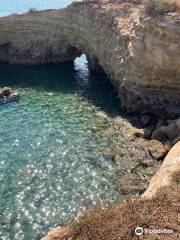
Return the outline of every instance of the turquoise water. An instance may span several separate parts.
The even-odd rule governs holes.
[[[52,227],[58,225],[63,226],[67,223],[79,212],[96,204],[103,205],[111,201],[115,201],[121,197],[113,182],[117,177],[115,164],[110,157],[104,156],[104,152],[114,141],[103,131],[111,126],[113,117],[117,114],[118,106],[112,86],[103,75],[90,74],[84,60],[74,64],[51,65],[42,67],[27,67],[0,65],[0,87],[7,86],[19,89],[21,97],[19,101],[0,106],[0,239],[26,240],[39,239]],[[110,114],[106,120],[98,115],[100,109]]]
[[[35,8],[41,10],[45,9],[58,8],[64,7],[73,1],[71,0],[4,0],[6,1],[2,0],[0,2],[0,16],[5,15],[7,15],[13,13],[22,13],[27,11],[31,8]]]
[[[105,130],[112,126],[112,119],[118,113],[119,109],[113,88],[104,75],[89,73],[85,57],[81,57],[73,64],[54,65],[34,67],[27,67],[0,65],[0,87],[7,86],[18,89],[21,97],[19,101],[0,106],[0,240],[34,240],[39,239],[47,233],[50,228],[57,225],[64,226],[78,213],[96,204],[103,206],[108,202],[115,201],[121,197],[114,183],[117,178],[117,167],[110,157],[103,154],[105,150],[114,143],[112,138],[108,136]],[[44,0],[22,1],[7,0],[0,2],[0,15],[5,15],[14,12],[25,12],[31,7],[41,9],[62,7],[72,1],[54,0],[48,1]],[[97,114],[101,109],[110,115],[106,120]]]

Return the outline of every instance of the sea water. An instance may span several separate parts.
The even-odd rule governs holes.
[[[77,213],[96,205],[104,206],[109,202],[117,201],[121,196],[114,183],[117,176],[116,166],[111,157],[107,157],[104,152],[112,143],[112,138],[106,134],[106,129],[112,126],[112,121],[119,111],[119,106],[114,89],[105,75],[89,72],[85,55],[71,64],[40,66],[16,66],[0,65],[0,87],[8,86],[17,89],[20,93],[20,100],[0,106],[0,240],[34,240],[39,239],[47,233],[54,226],[63,226],[72,220]],[[25,12],[31,7],[42,9],[63,7],[71,1],[53,0],[31,1],[26,0],[22,1],[7,0],[0,2],[0,14],[4,15],[14,12]],[[107,118],[101,117],[100,110],[107,113]]]

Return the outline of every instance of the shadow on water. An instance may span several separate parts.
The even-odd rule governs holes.
[[[105,74],[92,72],[89,72],[87,65],[87,63],[77,62],[73,63],[66,63],[57,65],[35,66],[11,66],[4,64],[0,64],[0,87],[8,86],[14,88],[32,88],[36,89],[40,91],[55,92],[59,92],[63,94],[77,94],[86,99],[98,107],[103,111],[107,112],[110,116],[114,116],[118,115],[121,111],[119,105],[118,98],[113,86],[107,78]]]

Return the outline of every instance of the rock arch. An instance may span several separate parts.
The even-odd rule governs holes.
[[[143,5],[135,3],[124,3],[127,1],[99,0],[85,0],[80,2],[75,2],[66,8],[57,10],[35,11],[31,11],[22,15],[13,15],[0,18],[0,61],[12,64],[38,64],[59,63],[67,61],[72,61],[82,53],[86,53],[90,62],[92,68],[102,67],[114,84],[118,91],[122,106],[124,106],[130,111],[148,112],[167,117],[180,116],[180,43],[179,39],[180,35],[180,22],[178,14],[151,18],[145,15]]]

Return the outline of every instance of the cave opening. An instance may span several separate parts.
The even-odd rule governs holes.
[[[83,72],[85,75],[85,72],[88,76],[89,72],[88,61],[86,54],[82,53],[81,55],[74,60],[74,68],[76,71]]]

